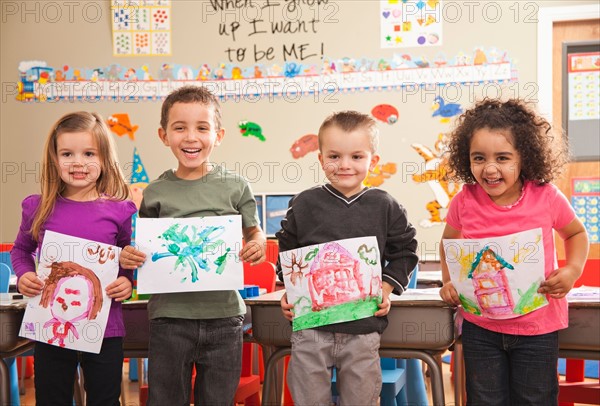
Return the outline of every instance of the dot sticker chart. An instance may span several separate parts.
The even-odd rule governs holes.
[[[441,0],[380,0],[380,44],[381,48],[397,48],[420,47],[438,46],[442,44],[442,7]]]
[[[171,0],[111,0],[111,9],[113,36],[113,56],[156,56],[171,55]]]

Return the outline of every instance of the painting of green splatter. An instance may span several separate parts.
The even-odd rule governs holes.
[[[138,293],[158,293],[215,290],[235,290],[243,288],[243,267],[238,255],[242,247],[241,234],[241,216],[215,216],[211,217],[176,219],[138,219],[136,243],[147,256],[147,260],[138,271]]]

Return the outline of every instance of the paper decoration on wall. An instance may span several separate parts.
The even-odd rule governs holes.
[[[437,66],[422,58],[414,58],[407,54],[378,59],[360,58],[323,59],[321,65],[294,63],[294,76],[289,75],[290,70],[275,63],[271,66],[253,65],[243,68],[233,64],[222,63],[215,66],[200,63],[198,68],[188,65],[169,64],[165,63],[153,71],[147,64],[139,67],[112,65],[90,68],[71,68],[57,76],[58,69],[48,68],[43,61],[24,62],[19,65],[20,77],[18,88],[12,93],[21,101],[49,101],[145,100],[160,100],[176,89],[186,85],[207,86],[222,100],[246,98],[255,102],[259,96],[264,95],[293,99],[323,93],[323,99],[340,93],[372,91],[403,91],[417,93],[421,87],[432,90],[439,86],[466,84],[483,84],[511,82],[517,76],[505,54],[493,49],[486,53],[488,61],[485,65],[473,65],[470,58],[461,52],[455,57],[447,60],[447,65]],[[48,73],[44,78],[40,73]],[[181,79],[191,77],[195,80]]]
[[[436,0],[425,1],[421,0],[380,0],[380,24],[381,48],[397,48],[418,47],[437,46],[442,45],[442,5],[440,1]]]
[[[506,319],[518,317],[538,309],[548,304],[546,297],[536,292],[541,282],[545,280],[545,262],[542,229],[538,228],[514,234],[486,239],[443,239],[443,245],[451,280],[458,293],[464,310],[470,313],[494,319]]]
[[[107,120],[107,124],[113,133],[120,137],[127,135],[131,140],[135,140],[135,133],[139,127],[138,125],[132,125],[128,113],[118,113],[110,115]]]
[[[113,56],[162,56],[171,54],[171,0],[144,0],[133,3],[128,0],[111,0],[111,7],[113,38]]]
[[[243,270],[242,263],[238,256],[242,246],[242,236],[241,215],[191,218],[138,218],[136,242],[139,249],[147,255],[147,260],[138,270],[138,294],[154,293],[181,292],[243,289]]]
[[[282,267],[288,302],[294,305],[293,331],[309,328],[370,317],[378,310],[378,305],[381,301],[381,267],[377,239],[370,236],[359,238],[348,239],[304,247],[279,253],[279,257]]]
[[[32,298],[28,301],[19,335],[29,339],[65,348],[98,354],[101,348],[112,300],[105,293],[105,287],[117,278],[119,267],[118,260],[121,248],[46,230],[42,245],[37,274],[44,284],[41,295]]]
[[[589,241],[596,244],[600,243],[600,178],[571,178],[571,203],[577,216],[581,221],[585,227],[588,234]]]
[[[440,123],[448,123],[451,117],[461,114],[463,110],[459,103],[446,103],[444,99],[440,96],[436,96],[434,100],[433,111],[432,117],[440,117]]]
[[[600,52],[591,52],[589,53],[577,53],[568,55],[568,70],[569,104],[568,108],[569,114],[569,120],[573,121],[578,120],[592,120],[600,118]]]
[[[460,189],[460,185],[455,182],[450,180],[448,174],[450,170],[447,163],[446,151],[447,149],[447,139],[445,134],[440,133],[434,146],[433,150],[426,146],[416,143],[411,145],[414,150],[425,160],[425,166],[423,172],[411,175],[414,182],[427,184],[433,192],[434,196],[434,200],[430,201],[426,204],[426,208],[430,215],[429,219],[424,219],[419,222],[421,227],[428,228],[438,225],[442,225],[445,221],[445,216],[442,216],[442,210],[446,210],[449,206],[450,202]]]
[[[303,157],[309,153],[314,151],[318,151],[319,148],[318,143],[318,136],[315,134],[308,134],[301,137],[294,142],[291,147],[290,151],[294,159],[298,159]]]
[[[398,121],[399,115],[398,110],[394,106],[387,104],[381,104],[374,107],[371,112],[374,117],[379,120],[385,123],[390,124],[394,124]]]
[[[385,164],[379,164],[368,174],[366,179],[363,181],[363,185],[370,187],[378,187],[382,185],[385,180],[389,178],[397,172],[397,167],[396,163],[391,163],[389,162]]]
[[[238,123],[241,134],[246,137],[252,136],[256,138],[261,141],[265,141],[266,139],[262,132],[262,127],[258,124],[253,122],[247,121],[242,121]]]

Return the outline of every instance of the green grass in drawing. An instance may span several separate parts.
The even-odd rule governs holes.
[[[516,314],[525,314],[530,312],[546,304],[547,302],[546,297],[543,295],[536,292],[541,283],[536,281],[537,282],[532,283],[525,293],[522,293],[520,289],[518,291],[519,295],[521,296],[513,311]]]
[[[470,313],[477,315],[481,315],[481,311],[477,304],[477,303],[461,294],[459,294],[459,299],[462,305],[464,310]]]
[[[293,318],[293,331],[298,331],[303,329],[326,325],[342,321],[352,321],[372,316],[378,310],[378,306],[381,302],[381,297],[368,297],[363,300],[358,300],[337,305],[323,309],[317,312],[310,312]],[[310,310],[310,302],[308,306]]]
[[[194,226],[183,226],[180,230],[180,224],[174,224],[165,231],[158,237],[165,241],[163,245],[166,249],[166,252],[157,252],[152,255],[152,261],[155,262],[163,258],[168,257],[175,256],[177,259],[174,266],[174,271],[179,268],[191,270],[191,281],[194,282],[198,281],[198,271],[203,270],[209,272],[214,268],[215,273],[222,274],[226,265],[230,248],[226,248],[223,254],[211,263],[206,259],[209,254],[214,254],[224,244],[223,240],[218,238],[225,232],[224,226],[209,226],[200,230]],[[181,283],[188,279],[186,277],[181,280]]]

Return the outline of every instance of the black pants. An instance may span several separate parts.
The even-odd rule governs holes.
[[[36,406],[73,406],[75,372],[79,363],[83,369],[87,406],[107,406],[120,405],[123,356],[122,337],[104,338],[100,354],[80,352],[38,342],[35,346],[34,361]]]

